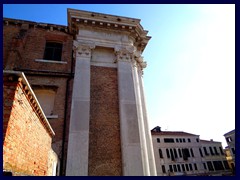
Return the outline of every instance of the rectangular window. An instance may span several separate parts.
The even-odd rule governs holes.
[[[203,147],[205,155],[208,156],[209,155],[207,151],[206,147]]]
[[[162,172],[165,173],[166,173],[166,170],[164,165],[162,165]]]
[[[200,139],[196,138],[196,142],[199,142],[199,140]]]
[[[180,143],[182,143],[182,139],[181,138],[179,139]]]
[[[185,139],[183,137],[183,142],[185,142]]]
[[[175,164],[174,166],[173,164],[174,172],[177,172],[177,168]]]
[[[159,154],[160,158],[163,158],[162,150],[160,148],[159,150]]]
[[[189,167],[187,163],[186,165],[185,163],[186,171],[189,171]]]
[[[188,138],[188,142],[191,142],[191,140],[192,139]]]
[[[209,146],[209,148],[211,155],[214,155],[214,153],[211,146],[210,148]]]
[[[203,154],[201,148],[199,148],[199,151],[202,158],[203,156]]]
[[[190,149],[191,155],[193,158],[194,156],[193,149],[192,148]]]
[[[192,164],[189,164],[189,167],[190,171],[193,171]]]
[[[174,154],[175,158],[178,158],[176,149],[174,147]]]
[[[188,157],[190,157],[190,154],[188,149],[187,148],[183,148],[185,149],[182,149],[182,153],[183,157],[184,160],[188,160]]]
[[[203,163],[204,169],[207,170],[206,163]]]
[[[221,155],[225,155],[224,154],[222,147],[219,147],[219,149],[221,153]]]
[[[160,138],[157,138],[157,143],[160,143]]]
[[[47,60],[52,60],[61,61],[62,49],[62,43],[52,42],[46,42],[44,56],[43,58]]]
[[[214,147],[215,154],[218,155],[219,155],[219,154],[216,147]]]
[[[221,161],[213,161],[213,163],[215,170],[224,170],[224,169],[223,165]]]
[[[195,170],[198,170],[197,165],[195,162],[194,165]]]
[[[214,169],[211,161],[207,161],[207,164],[209,171],[214,171]]]
[[[171,158],[170,157],[169,149],[166,149],[167,158]]]
[[[167,143],[174,143],[174,139],[172,138],[164,138],[164,142]]]
[[[176,138],[176,142],[179,142],[178,138],[177,140]]]
[[[175,160],[173,151],[174,150],[170,149],[171,160],[174,161]]]
[[[178,149],[179,156],[182,157],[182,154],[181,149]]]
[[[235,149],[233,148],[231,148],[233,154],[235,155]]]
[[[169,165],[169,171],[172,172],[173,172],[173,170],[172,165]]]
[[[182,166],[182,171],[185,172],[185,168],[184,164],[180,165]]]

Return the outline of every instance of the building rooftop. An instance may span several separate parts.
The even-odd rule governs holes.
[[[153,135],[163,135],[178,136],[200,136],[198,135],[197,135],[181,131],[163,131],[157,132],[152,130],[151,133]]]
[[[225,136],[235,133],[235,129],[233,130],[228,132],[223,135]]]

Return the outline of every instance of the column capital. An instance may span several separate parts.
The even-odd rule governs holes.
[[[134,48],[133,46],[116,46],[115,48],[115,52],[117,60],[117,61],[128,62],[132,62],[134,58],[133,54],[135,49]]]
[[[93,43],[83,43],[76,41],[74,41],[73,45],[73,49],[77,57],[81,57],[90,58],[91,56],[91,50],[95,48],[95,44]]]

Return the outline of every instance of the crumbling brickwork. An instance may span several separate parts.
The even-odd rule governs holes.
[[[48,171],[48,165],[49,153],[51,150],[52,135],[48,131],[45,126],[42,122],[39,114],[34,107],[34,104],[30,100],[28,96],[25,91],[22,83],[17,81],[4,81],[3,96],[4,100],[3,105],[3,130],[4,134],[3,145],[3,169],[5,170],[12,171],[16,175],[25,175],[42,176],[47,175]]]

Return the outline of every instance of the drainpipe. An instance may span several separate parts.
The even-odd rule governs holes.
[[[60,167],[60,175],[66,174],[65,173],[63,167],[64,169],[64,151],[65,147],[66,133],[67,116],[68,102],[68,94],[69,86],[69,82],[73,77],[73,55],[74,51],[72,50],[71,66],[71,70],[70,77],[68,77],[66,85],[65,99],[64,116],[63,134],[62,139],[63,143],[62,141],[62,151]]]

